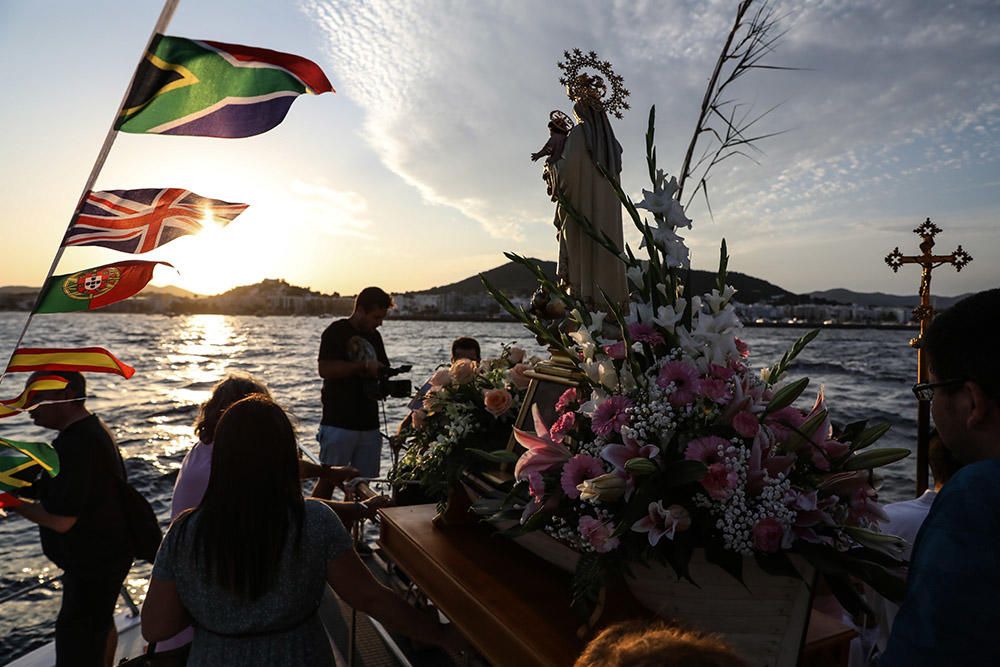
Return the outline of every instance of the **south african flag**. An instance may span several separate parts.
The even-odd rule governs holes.
[[[124,132],[236,138],[252,136],[270,130],[282,121],[295,98],[302,93],[317,94],[334,91],[331,84],[316,64],[304,58],[267,49],[159,35],[154,39],[139,68],[115,128]]]

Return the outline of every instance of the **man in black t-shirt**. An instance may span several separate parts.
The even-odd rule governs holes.
[[[321,463],[338,466],[353,466],[359,469],[362,477],[377,478],[380,472],[381,442],[378,419],[378,379],[380,370],[387,369],[389,364],[381,336],[377,330],[393,303],[390,295],[377,287],[367,287],[357,295],[352,315],[348,318],[335,321],[323,331],[318,358],[318,374],[323,378],[322,399],[323,411],[321,424],[317,437],[320,444]],[[316,497],[330,498],[334,486],[326,480],[320,480],[313,492]]]
[[[12,509],[39,526],[44,554],[63,570],[63,597],[55,628],[56,666],[78,665],[87,667],[112,664],[117,638],[113,618],[115,603],[132,563],[132,557],[122,505],[121,482],[125,480],[125,468],[115,441],[103,422],[85,408],[86,384],[81,373],[47,371],[29,376],[28,384],[41,375],[57,375],[69,380],[65,389],[38,393],[30,415],[37,425],[60,431],[53,444],[59,457],[61,471],[53,478],[43,474],[31,489],[38,502],[27,501]]]

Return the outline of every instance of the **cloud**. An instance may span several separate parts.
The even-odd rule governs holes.
[[[303,0],[302,8],[325,33],[330,69],[339,91],[364,109],[364,136],[383,162],[432,204],[453,207],[497,237],[519,240],[547,235],[552,208],[528,154],[545,143],[547,111],[570,106],[558,85],[555,64],[565,48],[593,49],[612,62],[632,92],[633,110],[615,128],[627,154],[623,182],[636,194],[646,181],[642,139],[649,105],[657,104],[657,139],[661,165],[675,172],[693,126],[703,89],[732,19],[733,3],[726,0],[504,3]],[[877,0],[861,3],[838,0],[781,1],[774,5],[788,31],[770,61],[803,69],[790,72],[754,71],[735,93],[761,110],[783,103],[762,125],[761,131],[790,130],[761,144],[760,166],[735,161],[719,169],[709,186],[716,220],[738,222],[754,233],[809,233],[870,208],[886,210],[954,174],[994,182],[1000,172],[1000,32],[1000,12],[994,2],[928,3],[924,0]],[[704,204],[696,203],[692,243],[716,242],[719,230],[709,225]]]
[[[375,240],[376,236],[367,231],[371,226],[371,222],[364,217],[368,210],[367,200],[360,193],[349,191],[339,191],[322,184],[293,181],[290,190],[291,196],[283,199],[279,204],[282,210],[277,219],[283,219],[295,224],[303,225],[324,235],[336,237],[350,237],[367,240]]]

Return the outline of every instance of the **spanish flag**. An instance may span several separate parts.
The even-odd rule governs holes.
[[[14,399],[0,400],[0,418],[12,416],[19,413],[25,409],[25,406],[29,405],[35,395],[40,392],[58,390],[65,388],[69,382],[65,379],[58,376],[43,376],[36,379],[28,385],[20,395]]]
[[[7,367],[6,373],[46,371],[73,371],[117,374],[127,379],[134,375],[135,369],[122,362],[107,350],[99,347],[87,347],[83,348],[18,348]]]

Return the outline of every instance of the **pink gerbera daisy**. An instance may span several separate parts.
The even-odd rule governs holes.
[[[719,451],[720,446],[724,450],[730,443],[726,440],[717,436],[705,436],[705,437],[694,439],[689,442],[685,450],[685,459],[699,461],[708,465],[722,460]]]
[[[585,480],[598,477],[606,472],[602,463],[599,459],[585,454],[578,454],[572,458],[564,465],[560,481],[561,486],[568,497],[574,499],[579,498],[580,492],[577,487]]]
[[[670,361],[661,368],[656,383],[662,388],[667,388],[672,382],[675,388],[668,399],[671,404],[678,406],[690,404],[695,398],[700,386],[697,368],[692,364],[681,361]]]
[[[622,426],[628,425],[630,418],[626,411],[634,404],[627,398],[623,396],[612,396],[600,404],[597,408],[592,419],[592,427],[595,434],[605,436],[613,432],[620,432]]]
[[[659,345],[664,343],[663,337],[651,324],[636,322],[628,326],[629,337],[636,342],[646,343],[650,345]]]

